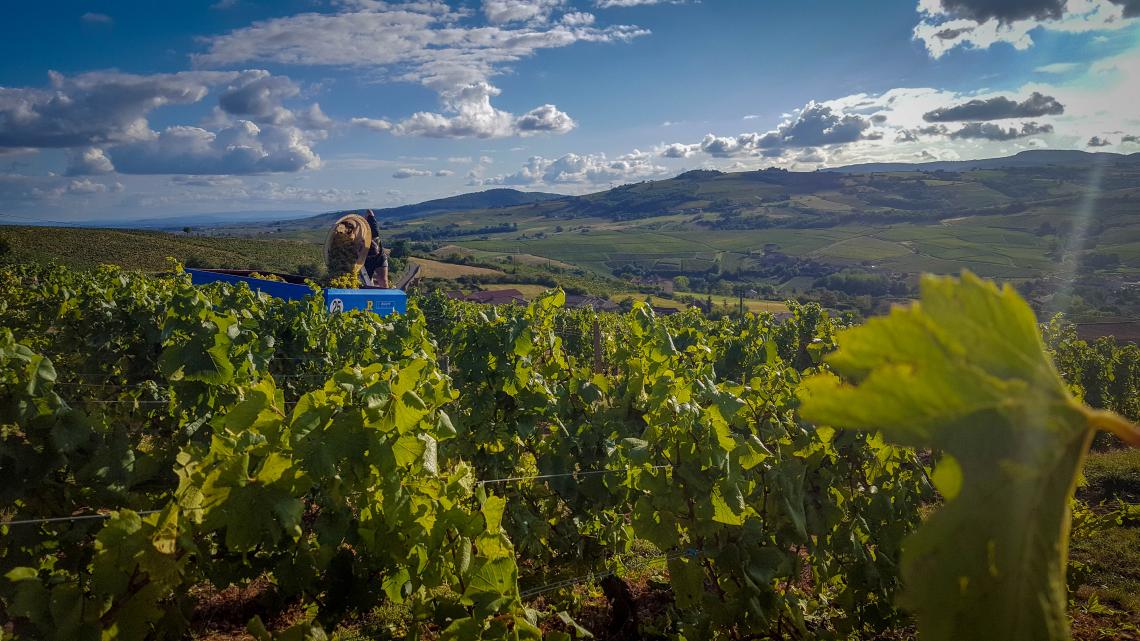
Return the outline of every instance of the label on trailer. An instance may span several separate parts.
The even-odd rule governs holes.
[[[338,298],[332,298],[329,304],[329,312],[344,312],[344,303],[342,299]]]

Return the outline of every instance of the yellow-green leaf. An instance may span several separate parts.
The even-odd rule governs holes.
[[[812,422],[843,428],[878,430],[895,443],[941,450],[957,462],[940,465],[936,480],[947,501],[908,541],[904,550],[904,604],[918,612],[920,635],[924,641],[1056,641],[1069,639],[1065,578],[1070,496],[1093,430],[1104,426],[1127,438],[1135,438],[1135,428],[1117,417],[1085,408],[1070,395],[1045,352],[1032,311],[1010,286],[1001,289],[966,272],[961,279],[930,277],[923,279],[921,302],[842,333],[837,339],[841,349],[826,360],[849,384],[830,374],[814,376],[804,383],[802,415]]]

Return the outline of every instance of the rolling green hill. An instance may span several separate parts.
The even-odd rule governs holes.
[[[407,240],[405,248],[424,257],[505,271],[522,283],[561,282],[601,293],[636,289],[631,282],[686,276],[697,293],[726,294],[737,289],[755,289],[773,297],[799,295],[830,289],[839,296],[838,307],[853,306],[865,312],[883,306],[855,299],[908,295],[919,272],[953,274],[967,268],[981,275],[1017,282],[1043,313],[1056,308],[1099,319],[1119,319],[1140,312],[1140,231],[1140,155],[1040,151],[961,164],[891,166],[884,172],[855,167],[833,172],[791,172],[773,169],[734,173],[697,169],[666,180],[645,181],[578,197],[495,189],[379,212],[386,244]],[[266,226],[216,227],[194,236],[111,230],[57,230],[41,238],[42,229],[8,228],[1,232],[10,245],[9,260],[56,260],[78,266],[110,261],[147,269],[161,268],[167,254],[196,265],[292,270],[320,262],[320,246],[334,213]]]
[[[107,263],[142,270],[163,270],[169,267],[166,257],[173,257],[190,266],[221,267],[297,273],[300,267],[314,268],[324,262],[321,245],[296,241],[214,237],[131,230],[0,226],[1,258],[7,262],[52,262],[75,268],[85,268]]]
[[[1013,279],[1048,277],[1090,267],[1129,279],[1140,271],[1140,156],[1090,155],[1086,164],[1028,166],[1022,153],[1019,166],[958,172],[928,171],[854,174],[789,172],[778,170],[736,173],[693,171],[668,180],[642,182],[576,198],[514,206],[441,213],[386,224],[389,236],[499,254],[526,254],[573,264],[601,274],[633,271],[667,276],[713,273],[745,278],[761,276],[788,257],[838,268],[851,267],[903,274],[927,271],[952,274],[966,267],[988,276]]]

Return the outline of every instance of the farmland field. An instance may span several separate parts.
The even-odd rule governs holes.
[[[139,270],[169,270],[168,256],[195,266],[237,269],[252,269],[296,273],[300,265],[319,266],[324,262],[322,244],[298,241],[216,237],[133,230],[2,226],[0,230],[0,238],[8,245],[8,253],[3,258],[12,262],[30,262],[53,263],[78,268],[88,268],[103,264],[112,264]]]

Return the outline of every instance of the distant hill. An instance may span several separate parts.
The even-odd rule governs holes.
[[[0,225],[100,228],[174,230],[180,230],[187,226],[197,228],[229,225],[270,224],[277,221],[289,220],[313,216],[312,211],[284,210],[265,211],[259,210],[239,211],[187,214],[176,214],[155,218],[133,219],[92,219],[72,221],[59,221],[26,217],[8,218],[0,217]]]
[[[571,221],[600,218],[619,223],[665,217],[685,217],[684,224],[697,229],[732,231],[778,228],[827,228],[839,225],[930,222],[963,216],[1013,214],[1034,206],[1070,207],[1088,187],[1093,167],[1109,168],[1097,178],[1101,198],[1111,194],[1131,202],[1140,177],[1140,154],[1093,153],[1061,150],[1031,150],[1004,158],[926,163],[874,163],[801,173],[775,168],[731,173],[712,170],[690,170],[668,179],[640,181],[581,196],[493,189],[376,211],[389,238],[422,241],[525,233],[540,218],[561,227],[575,226]],[[297,220],[216,228],[209,232],[230,235],[278,234],[282,237],[320,242],[330,223],[344,212],[333,212]]]
[[[572,198],[566,195],[541,192],[527,192],[506,188],[496,188],[432,200],[392,208],[372,209],[380,220],[400,220],[449,212],[502,208]],[[322,228],[346,213],[359,210],[346,210],[322,214],[292,222],[305,226],[313,226]]]
[[[117,264],[130,269],[153,271],[169,269],[168,257],[176,258],[188,266],[245,269],[297,273],[306,270],[319,270],[324,261],[321,244],[274,239],[213,237],[190,234],[143,230],[26,226],[0,226],[0,262],[28,262],[53,263],[75,268],[89,268],[101,264]]]
[[[1012,156],[996,158],[958,161],[938,161],[919,163],[864,163],[820,170],[824,172],[855,173],[929,171],[964,171],[1009,168],[1055,166],[1084,167],[1099,163],[1110,163],[1121,162],[1140,163],[1140,153],[1126,155],[1117,153],[1103,152],[1092,153],[1074,150],[1027,150]]]

